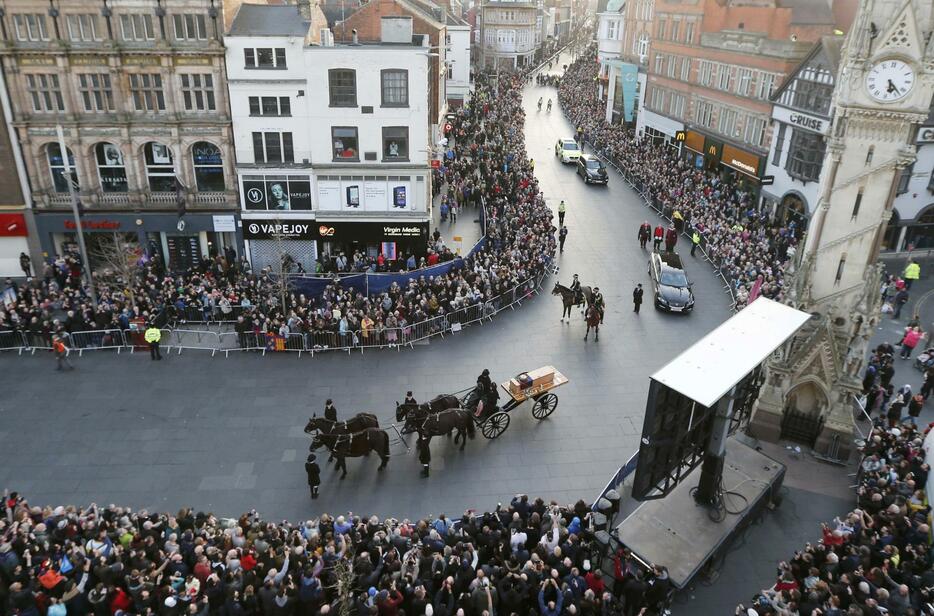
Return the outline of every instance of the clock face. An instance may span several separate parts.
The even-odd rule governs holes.
[[[892,102],[904,98],[912,89],[915,77],[913,68],[901,60],[889,59],[875,64],[868,73],[866,80],[866,88],[871,97],[880,102]]]

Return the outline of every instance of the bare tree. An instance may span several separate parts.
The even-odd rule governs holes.
[[[276,246],[276,262],[270,265],[272,283],[280,302],[280,307],[284,316],[288,319],[287,306],[287,299],[292,287],[291,280],[292,268],[295,263],[294,257],[287,251],[286,241],[290,237],[281,231],[282,220],[277,217],[274,221],[276,231],[270,235]]]
[[[89,252],[91,259],[102,265],[96,268],[95,277],[123,289],[131,306],[136,309],[136,302],[134,289],[139,273],[138,264],[141,253],[139,245],[134,242],[127,241],[123,234],[118,233],[101,236]]]

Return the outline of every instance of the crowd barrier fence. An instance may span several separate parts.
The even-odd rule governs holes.
[[[161,328],[160,346],[167,353],[181,354],[183,350],[211,352],[212,357],[218,354],[228,357],[230,352],[256,352],[264,355],[268,352],[292,352],[301,355],[336,351],[351,352],[386,348],[400,350],[431,339],[456,333],[469,326],[483,324],[502,311],[514,309],[525,301],[540,293],[546,277],[557,272],[557,266],[549,264],[541,273],[484,302],[461,307],[450,312],[401,327],[346,331],[289,332],[284,335],[259,331],[218,331],[207,329]],[[112,350],[117,352],[149,349],[142,329],[103,329],[72,332],[65,335],[65,343],[70,353],[76,352],[81,356],[85,351]],[[47,335],[9,330],[0,331],[0,351],[15,351],[19,354],[51,349],[51,340]],[[213,326],[230,327],[222,323]]]

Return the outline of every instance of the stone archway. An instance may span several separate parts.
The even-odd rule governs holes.
[[[792,388],[785,397],[785,403],[781,423],[781,431],[780,438],[803,443],[813,447],[823,427],[824,419],[829,402],[826,392],[818,383],[812,380],[806,380]]]
[[[803,234],[807,227],[809,219],[809,213],[808,206],[803,196],[796,192],[789,192],[783,196],[778,208],[777,215],[777,220],[783,225],[787,225],[793,221],[795,225],[796,236],[800,238]]]

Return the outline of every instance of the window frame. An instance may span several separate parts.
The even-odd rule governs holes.
[[[45,42],[50,40],[46,23],[46,15],[42,13],[13,13],[13,18],[15,37],[17,41],[24,42]],[[33,34],[34,29],[38,31],[34,37]]]
[[[384,126],[381,130],[381,161],[389,163],[398,162],[410,162],[409,133],[409,126]],[[393,158],[387,157],[387,131],[393,131],[395,130],[404,132],[405,148],[405,156]]]
[[[152,73],[132,73],[128,75],[130,95],[134,103],[134,112],[143,113],[166,112],[166,97],[161,73],[154,72]],[[149,102],[155,102],[155,108],[150,107]],[[150,84],[144,83],[151,80]],[[141,102],[146,103],[141,106]]]
[[[226,181],[223,162],[223,152],[219,146],[209,141],[200,141],[194,143],[191,147],[191,162],[195,188],[199,193],[204,192],[222,192],[226,191]],[[220,188],[213,188],[203,189],[199,181],[199,169],[208,169],[206,168],[220,169],[220,178],[221,184]],[[220,160],[218,164],[198,163],[195,156],[195,148],[203,144],[210,146],[217,150]]]
[[[345,126],[331,126],[331,145],[330,149],[332,154],[332,162],[360,162],[360,156],[359,128],[355,126]],[[338,157],[335,152],[334,143],[337,137],[335,133],[338,130],[353,130],[353,137],[356,142],[355,157]],[[342,139],[348,138],[350,136],[343,136]]]
[[[128,42],[135,42],[152,41],[156,40],[154,23],[151,15],[144,13],[121,13],[120,18],[121,40]],[[128,22],[132,26],[133,36],[128,38],[127,34],[127,26]],[[141,26],[144,35],[141,39],[137,34],[137,25]]]
[[[78,73],[78,91],[84,103],[84,111],[88,113],[113,113],[115,110],[113,87],[110,73]],[[100,108],[97,102],[103,103],[106,108]],[[91,83],[95,80],[99,80],[100,84]],[[96,103],[90,106],[89,103]]]
[[[124,194],[129,192],[129,184],[126,163],[126,159],[123,154],[118,145],[111,142],[102,141],[95,144],[93,150],[95,166],[97,172],[100,189],[102,193],[117,194]],[[109,190],[104,187],[112,184],[103,182],[102,168],[107,169],[122,169],[123,173],[123,183],[125,188],[122,190]],[[108,145],[114,147],[120,152],[120,164],[112,165],[100,162],[104,151],[102,147]]]
[[[790,177],[802,182],[815,182],[819,181],[824,155],[826,151],[826,144],[822,135],[803,129],[792,127],[792,134],[785,166],[786,171]],[[804,148],[799,138],[808,138],[814,144],[819,144],[817,148]],[[813,169],[813,178],[805,173],[808,169]],[[813,157],[813,161],[800,155],[806,153]]]
[[[194,113],[211,113],[216,111],[217,98],[213,80],[213,73],[179,73],[179,79],[180,89],[184,111]],[[203,105],[196,104],[200,98]]]
[[[65,108],[61,85],[58,74],[53,73],[25,73],[26,87],[31,99],[34,113],[63,113]]]
[[[46,157],[46,162],[50,175],[52,191],[57,194],[65,194],[69,193],[68,186],[64,184],[64,190],[60,190],[56,182],[56,169],[60,169],[60,176],[63,181],[71,181],[65,175],[65,156],[67,156],[71,172],[78,183],[76,190],[80,191],[80,176],[75,160],[74,151],[66,145],[66,151],[63,156],[58,142],[51,142],[45,145]],[[59,156],[62,162],[58,165],[53,165],[51,148],[59,149]]]
[[[334,68],[328,70],[328,83],[329,107],[334,108],[358,108],[356,70],[348,68]],[[335,87],[340,88],[345,88],[352,87],[352,103],[341,102],[335,100]],[[340,73],[346,73],[352,75],[352,86],[341,85],[335,86],[333,79]]]
[[[65,23],[68,34],[69,40],[76,43],[87,42],[98,42],[103,40],[98,31],[98,24],[97,15],[93,13],[65,13]],[[75,28],[79,29],[79,35],[83,34],[87,26],[91,31],[91,37],[89,38],[82,36],[75,37]]]
[[[392,68],[388,69],[382,69],[380,72],[380,81],[381,107],[388,108],[405,108],[409,107],[409,72],[407,69]],[[404,101],[400,103],[394,102],[387,102],[387,86],[386,79],[391,76],[400,74],[403,76],[404,90]]]
[[[155,193],[168,193],[175,191],[175,183],[177,182],[178,172],[175,165],[175,157],[170,146],[157,141],[149,141],[143,145],[143,160],[146,178],[150,192]],[[154,145],[158,145],[165,148],[169,155],[170,163],[156,163],[155,158]],[[153,185],[153,178],[167,178],[169,177],[173,178],[173,185],[170,189],[167,185],[164,190],[157,190]],[[166,172],[165,169],[171,167],[171,173]],[[158,171],[160,167],[164,171]],[[149,163],[150,157],[153,162]],[[148,149],[149,157],[147,157],[147,151]]]
[[[254,163],[259,164],[283,164],[294,163],[294,141],[292,132],[288,131],[252,131],[251,135],[253,147]],[[276,146],[278,153],[278,160],[271,160],[270,153],[273,149],[270,145]],[[257,147],[258,143],[261,147],[261,151],[262,157],[258,156],[260,152]],[[276,142],[271,144],[272,137],[275,137]]]
[[[208,41],[208,32],[207,21],[204,14],[200,13],[174,13],[172,17],[174,40],[190,42],[204,41]],[[184,36],[180,36],[179,28],[181,24]],[[194,36],[190,36],[194,30]]]
[[[284,70],[288,69],[287,60],[286,48],[282,47],[246,47],[244,50],[244,69],[249,70]],[[267,49],[270,53],[271,64],[260,64],[260,51],[266,51]]]

